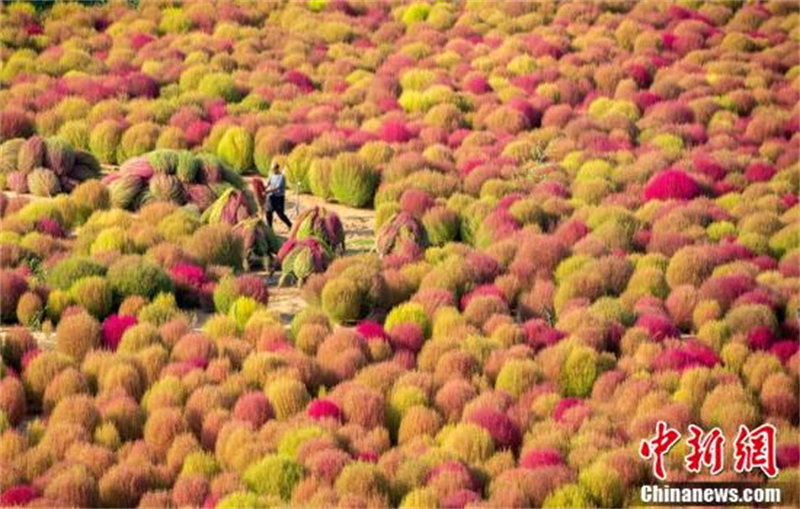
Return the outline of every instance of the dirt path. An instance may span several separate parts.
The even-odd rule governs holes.
[[[357,209],[343,205],[326,202],[322,199],[311,195],[300,195],[298,200],[297,195],[291,194],[287,197],[287,213],[291,220],[295,219],[299,213],[316,206],[321,206],[339,215],[345,231],[346,255],[368,252],[373,249],[375,237],[374,225],[375,215],[374,210],[364,209]],[[306,303],[301,296],[299,288],[293,286],[287,287],[277,287],[278,276],[276,273],[270,280],[270,292],[269,309],[279,313],[284,324],[288,324],[296,313],[305,307]],[[285,239],[289,231],[280,221],[275,221],[275,230],[278,235]]]

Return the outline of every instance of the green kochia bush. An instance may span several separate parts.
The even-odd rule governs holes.
[[[500,391],[504,391],[513,396],[518,397],[536,384],[541,378],[541,371],[535,362],[529,359],[509,359],[503,366],[497,376],[495,383],[495,388]]]
[[[114,263],[109,269],[107,275],[108,280],[117,295],[122,298],[133,295],[137,295],[147,298],[152,298],[160,293],[172,291],[172,283],[168,275],[158,266],[141,256],[132,255],[123,257]]]
[[[363,292],[355,282],[349,279],[343,278],[336,278],[327,282],[322,291],[322,308],[331,320],[338,323],[347,322],[351,322],[361,317],[364,297]]]
[[[221,224],[217,225],[207,225],[197,230],[186,243],[186,251],[203,263],[211,265],[224,265],[237,269],[241,267],[243,262],[244,248],[242,238],[226,225]]]
[[[243,173],[249,170],[253,167],[253,161],[254,143],[252,135],[245,129],[239,126],[234,126],[229,128],[221,138],[217,147],[217,154],[223,161],[227,163],[238,173]]]
[[[460,460],[468,464],[478,464],[488,459],[494,452],[494,445],[491,437],[485,429],[475,424],[462,423],[451,429],[444,431],[445,434],[442,445],[444,449],[452,453]]]
[[[111,312],[114,303],[112,287],[106,279],[100,276],[90,276],[77,281],[70,287],[70,295],[75,302],[83,307],[92,315],[99,319],[103,319]]]
[[[69,289],[74,282],[82,278],[92,276],[103,276],[106,272],[106,268],[102,265],[88,258],[82,257],[73,257],[62,261],[57,264],[48,271],[46,277],[46,282],[50,287],[65,290]]]
[[[287,456],[272,454],[249,466],[241,478],[250,489],[261,495],[277,495],[283,500],[289,500],[292,495],[292,491],[303,475],[303,467]]]
[[[596,504],[600,507],[621,507],[624,501],[625,489],[623,482],[616,470],[603,463],[602,461],[597,461],[588,468],[582,470],[579,477],[580,485],[584,487]]]
[[[117,162],[117,149],[121,140],[123,132],[123,125],[116,120],[106,120],[96,125],[91,131],[89,135],[88,145],[90,150],[101,163],[113,164]]]
[[[303,193],[308,193],[311,189],[309,181],[309,171],[314,151],[310,145],[302,144],[294,148],[287,158],[286,165],[286,175],[287,183],[291,188]]]
[[[589,394],[598,375],[597,356],[597,352],[592,348],[583,346],[579,346],[572,349],[567,356],[562,367],[561,374],[561,382],[565,395],[583,397]]]
[[[310,398],[306,388],[299,380],[292,378],[284,377],[269,383],[266,392],[269,400],[273,407],[276,417],[280,420],[285,420],[304,409]]]
[[[397,306],[393,308],[387,317],[383,327],[389,332],[395,325],[403,323],[413,323],[418,324],[427,338],[430,335],[431,325],[427,315],[422,305],[415,302],[409,302]]]
[[[226,102],[236,102],[242,97],[242,93],[231,76],[222,72],[206,74],[199,82],[197,88],[202,94],[213,97],[220,97],[226,100]]]
[[[379,179],[379,175],[375,169],[371,167],[359,156],[353,153],[341,153],[336,158],[333,163],[330,175],[330,190],[335,200],[341,203],[355,207],[364,207],[372,201]]]

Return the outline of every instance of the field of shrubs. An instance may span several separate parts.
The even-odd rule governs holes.
[[[665,455],[668,481],[731,480],[781,483],[786,506],[798,503],[800,331],[800,8],[794,1],[415,1],[316,0],[246,2],[224,1],[2,4],[0,36],[0,312],[2,320],[0,379],[0,505],[33,507],[376,508],[622,507],[638,504],[639,486],[654,482],[653,465],[638,454],[661,420],[683,433],[691,423],[726,434],[725,469],[717,476],[685,470],[685,441]],[[304,207],[290,231],[267,227],[259,210],[260,180],[276,162],[284,168],[290,196],[304,193],[338,206]],[[775,425],[778,477],[734,472],[731,459],[739,426]],[[368,252],[348,250],[347,209],[374,209],[374,244]],[[299,286],[303,311],[283,317],[269,297]]]

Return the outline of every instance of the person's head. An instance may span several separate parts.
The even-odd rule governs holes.
[[[272,165],[272,172],[275,174],[279,174],[280,172],[280,166],[277,162],[273,162]]]

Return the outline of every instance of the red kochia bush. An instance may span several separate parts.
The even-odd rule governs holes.
[[[15,506],[25,506],[39,496],[39,492],[34,486],[27,484],[19,484],[4,491],[0,496],[0,506],[4,507]]]
[[[400,323],[392,327],[389,333],[392,346],[396,349],[400,349],[409,350],[413,352],[417,352],[421,349],[424,339],[423,329],[418,324],[409,322],[410,323]]]
[[[652,338],[656,341],[661,341],[666,338],[671,337],[676,337],[680,335],[680,331],[667,316],[658,314],[645,314],[640,316],[635,325],[646,329]]]
[[[435,204],[434,198],[427,192],[416,189],[407,189],[402,195],[399,202],[401,209],[419,218],[421,218],[428,209],[432,208]]]
[[[572,397],[560,399],[556,405],[552,412],[553,418],[556,422],[560,422],[564,417],[567,411],[582,404],[580,399]]]
[[[761,162],[753,162],[745,169],[745,178],[751,182],[763,182],[768,181],[775,175],[776,171],[775,167],[767,163]]]
[[[19,273],[9,270],[2,270],[0,273],[0,309],[3,323],[13,323],[16,318],[17,303],[28,287],[26,280]]]
[[[565,337],[565,333],[552,327],[544,319],[531,319],[522,324],[522,329],[528,345],[537,350],[553,345]]]
[[[505,302],[506,300],[505,294],[496,286],[493,284],[485,284],[479,286],[461,298],[460,306],[463,311],[467,306],[474,298],[490,296],[496,297]]]
[[[547,466],[556,466],[561,465],[565,462],[557,450],[548,448],[542,449],[533,449],[524,454],[520,460],[520,466],[525,468],[534,469]]]
[[[777,451],[777,466],[781,469],[796,468],[800,462],[800,447],[796,444],[783,444],[778,446]]]
[[[381,127],[379,134],[381,140],[391,143],[403,143],[410,140],[413,136],[413,134],[402,120],[387,120]]]
[[[388,336],[381,323],[370,320],[364,320],[357,325],[355,329],[357,333],[367,340],[372,339],[377,339],[388,340]]]
[[[260,428],[263,424],[273,417],[273,411],[269,401],[262,391],[253,391],[240,396],[235,405],[233,411],[233,416],[238,419],[248,422],[256,429]]]
[[[665,171],[652,178],[645,188],[643,197],[647,200],[667,200],[671,199],[684,200],[689,200],[701,195],[703,191],[700,185],[691,177],[683,171],[674,169]]]
[[[720,360],[716,353],[706,346],[696,341],[690,341],[679,348],[669,348],[660,353],[654,362],[653,368],[656,370],[676,370],[680,371],[694,367],[700,366],[705,367],[712,367],[717,364]]]
[[[449,491],[455,488],[465,489],[473,492],[481,489],[481,484],[465,465],[455,460],[445,460],[432,468],[426,477],[426,485],[438,490],[445,490]]]
[[[102,324],[102,343],[105,348],[115,351],[125,331],[129,328],[138,323],[136,316],[112,314],[105,319]]]
[[[510,449],[516,451],[519,447],[522,441],[522,435],[519,428],[514,421],[509,418],[506,414],[491,408],[480,408],[469,413],[465,420],[485,428],[492,438],[497,449]]]
[[[313,401],[308,406],[307,411],[307,415],[314,420],[329,419],[327,418],[334,419],[338,421],[342,420],[342,412],[338,405],[329,399],[320,398]]]
[[[269,298],[268,287],[264,278],[254,275],[242,275],[235,280],[235,283],[238,295],[249,297],[262,304],[267,305]]]

